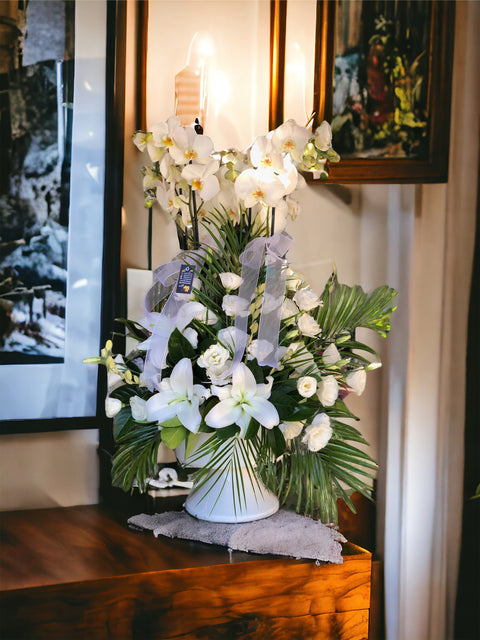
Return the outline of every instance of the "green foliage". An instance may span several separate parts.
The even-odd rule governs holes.
[[[386,286],[379,287],[370,293],[365,293],[359,285],[351,286],[339,284],[335,270],[328,282],[321,296],[322,304],[317,310],[316,319],[322,328],[322,339],[334,339],[343,333],[352,334],[357,327],[371,329],[383,337],[387,335],[390,330],[391,316],[396,307],[392,306],[392,301],[398,293],[393,289]]]
[[[125,491],[130,491],[136,483],[141,491],[145,491],[147,478],[155,476],[157,471],[157,460],[158,450],[161,440],[161,434],[156,423],[138,423],[129,418],[118,431],[116,437],[117,448],[112,460],[112,479],[113,485],[121,488]]]
[[[184,358],[192,359],[196,357],[196,353],[190,342],[185,338],[179,330],[175,328],[171,334],[168,344],[168,356],[167,361],[172,367]]]

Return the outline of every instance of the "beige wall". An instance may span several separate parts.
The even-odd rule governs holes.
[[[1,436],[0,445],[0,510],[8,510],[92,504],[98,502],[98,464],[96,450],[98,442],[98,430],[92,429],[45,433]]]

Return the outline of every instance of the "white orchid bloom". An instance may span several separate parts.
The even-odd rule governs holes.
[[[284,164],[282,154],[273,144],[271,138],[264,136],[258,136],[255,140],[250,150],[250,159],[254,168],[274,169],[278,173],[284,171]]]
[[[173,184],[168,187],[163,183],[160,183],[157,187],[156,195],[158,203],[159,203],[163,210],[169,213],[173,213],[177,211],[180,207],[180,202],[178,197],[175,192],[175,188]]]
[[[278,176],[272,170],[252,169],[248,169],[239,175],[235,182],[235,189],[238,196],[244,203],[245,208],[249,208],[259,204],[264,204],[268,206],[276,206],[286,193],[285,185],[281,181]]]
[[[283,152],[289,153],[295,162],[301,162],[304,149],[310,136],[310,132],[305,128],[298,125],[293,119],[289,119],[275,130],[273,134],[272,140],[275,147]]]
[[[183,169],[181,174],[194,191],[198,191],[203,201],[212,199],[219,192],[219,181],[215,174],[219,167],[218,160],[212,159],[205,164],[199,164],[195,163],[186,165]]]
[[[244,437],[252,417],[268,430],[279,424],[280,420],[277,410],[269,400],[273,379],[269,376],[267,384],[257,384],[252,373],[244,363],[239,363],[232,373],[232,384],[221,387],[212,386],[212,393],[220,397],[220,402],[212,408],[205,418],[206,424],[213,428],[222,428],[236,423],[241,428],[240,437]]]
[[[170,153],[175,162],[180,165],[184,165],[192,161],[202,164],[207,163],[213,150],[213,143],[210,137],[196,133],[194,129],[190,127],[185,128],[181,127],[177,127],[173,132],[174,145],[170,149]]]
[[[286,155],[284,158],[284,164],[283,169],[278,176],[285,188],[285,194],[288,195],[296,190],[299,178],[299,173],[290,156]]]
[[[151,141],[153,136],[151,132],[137,131],[132,134],[133,142],[138,149],[143,152],[147,146],[147,144]]]
[[[160,172],[163,177],[168,183],[172,183],[176,185],[181,182],[182,179],[180,170],[175,163],[171,155],[167,153],[163,157],[160,162]],[[185,186],[187,186],[186,180],[185,182]]]
[[[151,128],[151,138],[148,143],[147,149],[152,162],[160,161],[166,154],[173,145],[173,131],[182,124],[177,116],[170,116],[167,121],[154,124]]]
[[[200,403],[208,394],[208,390],[201,385],[193,385],[192,363],[188,358],[184,358],[175,365],[169,378],[161,379],[159,392],[147,400],[147,412],[148,420],[160,423],[175,417],[191,432],[196,433],[200,427],[201,419],[199,408]]]

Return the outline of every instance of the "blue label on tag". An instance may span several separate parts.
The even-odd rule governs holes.
[[[182,265],[179,274],[176,287],[176,293],[190,294],[193,289],[194,269],[187,265]]]

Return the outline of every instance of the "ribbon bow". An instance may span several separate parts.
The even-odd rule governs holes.
[[[258,339],[257,360],[260,366],[266,365],[277,368],[279,363],[278,352],[278,340],[281,318],[281,311],[286,287],[287,267],[285,256],[293,240],[287,232],[281,231],[270,237],[262,237],[256,238],[249,243],[239,258],[242,265],[242,281],[238,295],[243,307],[248,310],[254,298],[261,266],[265,263],[266,271],[266,277],[259,326]],[[230,367],[221,377],[226,378],[242,360],[248,339],[248,312],[246,313],[236,313],[234,329],[234,355]]]

